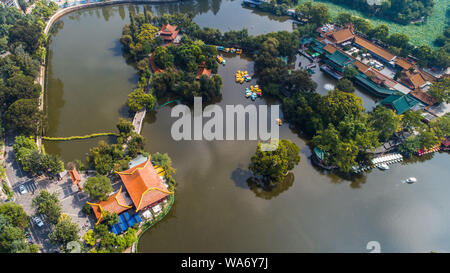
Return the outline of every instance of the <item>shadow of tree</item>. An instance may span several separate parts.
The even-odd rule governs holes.
[[[250,190],[254,192],[255,196],[268,200],[272,199],[272,198],[276,197],[290,188],[293,184],[295,178],[293,173],[289,172],[286,176],[283,181],[277,182],[273,182],[269,180],[253,176],[247,179],[247,183],[250,189]]]

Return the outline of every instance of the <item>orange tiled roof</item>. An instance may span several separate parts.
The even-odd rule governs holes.
[[[203,75],[207,75],[206,76],[210,77],[211,73],[211,70],[204,67],[203,67],[201,68],[200,68],[196,76],[196,79],[201,79],[199,78]]]
[[[337,49],[336,47],[330,44],[327,44],[322,48],[326,51],[331,54],[333,54]]]
[[[73,170],[69,170],[69,174],[71,178],[72,182],[76,184],[81,181],[80,177],[76,169],[76,168],[71,169]]]
[[[369,41],[356,35],[355,38],[355,43],[366,49],[371,52],[389,61],[390,61],[396,56]]]
[[[429,94],[425,92],[418,90],[416,90],[409,93],[416,98],[429,106],[433,105],[437,102],[435,98]]]
[[[396,58],[395,61],[395,63],[404,69],[408,70],[409,69],[415,66],[404,59],[402,58]]]
[[[419,88],[421,86],[426,83],[421,74],[416,72],[411,73],[410,71],[405,71],[402,73],[401,82],[405,84],[409,87],[414,90]]]
[[[345,28],[334,32],[328,35],[335,41],[333,42],[335,42],[339,44],[343,42],[347,41],[354,38],[354,34],[352,32],[349,28]]]
[[[125,199],[122,192],[122,188],[120,188],[118,192],[110,196],[107,200],[99,202],[100,203],[87,203],[90,204],[99,223],[101,221],[102,215],[102,211],[107,211],[107,212],[119,214],[129,209],[130,209],[132,204],[128,204]]]
[[[353,63],[360,72],[365,73],[370,69],[370,66],[366,65],[358,60],[354,60],[356,61]]]
[[[167,24],[165,26],[164,24],[159,32],[159,33],[162,38],[167,41],[173,41],[176,37],[178,33],[179,32],[175,29],[178,27]]]
[[[167,187],[165,186],[160,177],[159,177],[149,159],[147,161],[140,164],[132,168],[122,172],[118,172],[135,206],[137,211],[149,205],[158,201],[172,193],[168,191]]]

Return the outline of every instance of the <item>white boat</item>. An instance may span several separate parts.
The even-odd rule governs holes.
[[[386,170],[390,169],[388,165],[384,163],[380,164],[376,166],[381,170]]]
[[[415,177],[411,177],[409,178],[404,182],[411,184],[417,182],[417,179]]]

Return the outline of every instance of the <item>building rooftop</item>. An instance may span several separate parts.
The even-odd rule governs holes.
[[[419,90],[416,90],[409,93],[410,95],[426,104],[428,106],[434,105],[437,102],[435,98],[427,93]]]
[[[340,44],[344,42],[352,39],[355,37],[352,31],[351,32],[351,28],[344,28],[337,31],[328,34],[328,37],[334,42],[338,44]]]
[[[119,214],[133,207],[132,206],[131,200],[125,197],[121,187],[117,192],[109,196],[107,200],[96,203],[87,203],[91,205],[91,206],[98,221],[97,224],[102,220],[103,212],[108,212],[114,214]]]
[[[162,199],[172,193],[168,191],[168,190],[161,179],[156,172],[149,158],[147,161],[135,166],[134,167],[122,172],[118,172],[130,196],[137,211]]]
[[[395,64],[396,64],[402,68],[406,70],[410,70],[409,69],[414,67],[415,66],[406,60],[400,57],[398,57],[394,60]]]
[[[338,49],[334,46],[330,44],[326,44],[323,48],[323,50],[324,50],[329,53],[332,54]]]
[[[210,77],[211,73],[211,70],[204,67],[203,67],[201,68],[200,68],[196,76],[196,79],[201,79],[199,78],[203,75],[207,75],[205,76]]]
[[[178,34],[178,32],[177,27],[169,24],[166,24],[165,26],[164,24],[159,32],[159,35],[166,41],[173,41],[176,37]]]
[[[413,107],[420,102],[417,101],[417,100],[409,96],[402,94],[403,95],[398,94],[394,94],[387,97],[380,102],[383,105],[391,107],[398,115],[402,114]]]
[[[392,61],[396,56],[382,48],[367,40],[357,35],[355,37],[355,43],[373,53],[379,56],[388,61]]]

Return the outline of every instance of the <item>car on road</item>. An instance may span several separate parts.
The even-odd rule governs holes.
[[[44,224],[42,220],[39,216],[35,216],[32,218],[35,223],[38,227],[42,227]]]
[[[19,190],[20,194],[24,194],[28,193],[28,192],[25,187],[24,185],[20,185],[19,188]]]

